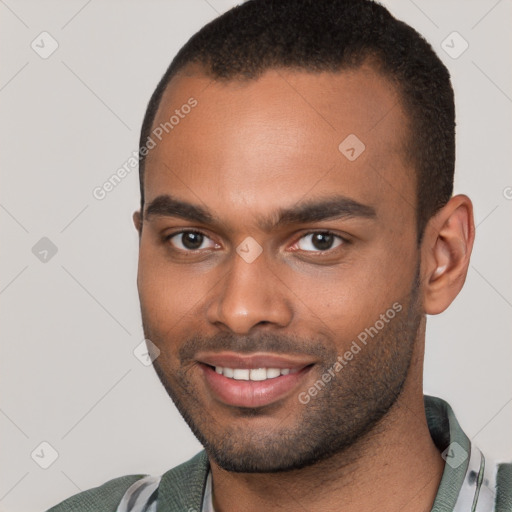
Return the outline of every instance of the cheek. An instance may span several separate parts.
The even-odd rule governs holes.
[[[315,311],[318,315],[323,325],[328,327],[331,339],[335,340],[339,351],[371,322],[375,322],[374,316],[379,314],[379,309],[369,288],[359,281],[354,283],[344,279],[344,285],[333,283],[329,288],[325,288],[316,300]],[[311,300],[310,294],[307,301]]]
[[[372,325],[396,303],[403,305],[408,303],[414,272],[413,260],[402,259],[400,263],[394,258],[384,252],[377,257],[373,256],[365,261],[361,259],[358,264],[342,270],[337,275],[333,274],[329,282],[324,282],[321,287],[315,289],[304,282],[304,286],[299,293],[310,310],[317,314],[323,324],[328,326],[332,337],[341,341],[351,340],[366,328]]]
[[[158,251],[151,247],[145,247],[141,244],[139,259],[138,276],[137,280],[140,300],[144,315],[144,319],[155,332],[164,332],[169,330],[193,308],[198,299],[200,281],[192,276],[186,276],[181,266],[169,264]]]
[[[145,335],[161,350],[156,362],[166,376],[166,380],[172,379],[172,375],[179,369],[178,355],[179,345],[178,341],[183,339],[191,334],[189,328],[191,314],[193,317],[193,308],[197,300],[191,291],[195,289],[192,283],[186,283],[178,268],[160,260],[151,250],[145,250],[141,248],[139,260],[138,281],[138,288]]]

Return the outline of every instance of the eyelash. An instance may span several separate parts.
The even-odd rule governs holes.
[[[303,234],[294,244],[294,245],[307,236],[317,234],[331,235],[341,240],[341,244],[333,248],[322,251],[303,251],[303,252],[323,255],[335,251],[341,247],[350,244],[352,241],[330,230],[318,230],[314,231],[310,231]],[[169,243],[171,239],[178,235],[186,234],[189,233],[200,234],[209,239],[212,239],[207,234],[200,230],[196,229],[189,229],[175,232],[169,234],[164,237],[164,242]],[[204,250],[205,249],[185,250],[173,247],[174,250],[184,253],[193,254]],[[297,251],[301,251],[299,248]]]

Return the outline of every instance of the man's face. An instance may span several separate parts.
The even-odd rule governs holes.
[[[145,205],[141,235],[138,283],[145,334],[162,352],[154,363],[159,378],[212,459],[227,470],[247,472],[277,471],[305,466],[339,452],[371,429],[396,401],[408,372],[421,315],[417,286],[418,258],[415,224],[415,174],[403,155],[407,120],[394,87],[367,66],[350,72],[313,74],[303,72],[269,71],[256,80],[218,82],[199,73],[175,76],[163,97],[153,128],[167,121],[178,109],[179,119],[146,158]],[[198,102],[193,108],[182,108],[192,98]]]

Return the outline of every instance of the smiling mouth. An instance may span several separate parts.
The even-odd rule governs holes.
[[[315,364],[298,364],[288,361],[291,367],[285,364],[278,367],[279,361],[267,361],[267,365],[262,361],[257,362],[237,359],[232,361],[223,361],[225,366],[221,366],[219,361],[200,362],[199,365],[208,391],[215,400],[229,406],[248,408],[257,408],[266,406],[276,402],[291,398],[295,391],[306,387],[306,377]],[[230,366],[225,365],[230,362]]]
[[[215,371],[218,374],[230,379],[246,381],[264,381],[291,374],[296,373],[300,370],[296,368],[291,369],[289,368],[255,368],[251,369],[243,368],[233,368],[218,366],[212,367]]]

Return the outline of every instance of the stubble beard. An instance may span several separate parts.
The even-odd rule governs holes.
[[[250,429],[251,418],[271,417],[273,405],[255,409],[232,407],[232,421],[227,420],[221,425],[208,413],[208,403],[202,403],[182,366],[170,371],[163,367],[157,358],[153,363],[159,379],[181,414],[210,457],[222,468],[228,471],[246,473],[269,473],[289,471],[306,467],[328,459],[359,443],[372,432],[393,406],[401,394],[409,372],[416,338],[423,314],[418,303],[419,285],[417,276],[406,307],[368,342],[338,374],[306,404],[300,403],[295,394],[288,400],[296,400],[294,420],[290,426],[289,416],[271,428]],[[309,347],[310,353],[321,354],[325,364],[315,369],[315,381],[331,369],[338,354],[314,345],[309,339],[301,348]],[[165,339],[148,327],[143,315],[144,333],[158,346],[165,346]],[[252,341],[252,346],[282,346],[283,342],[262,337],[262,344]],[[194,346],[201,346],[201,337],[187,340]],[[233,349],[237,344],[232,341],[227,344]]]

